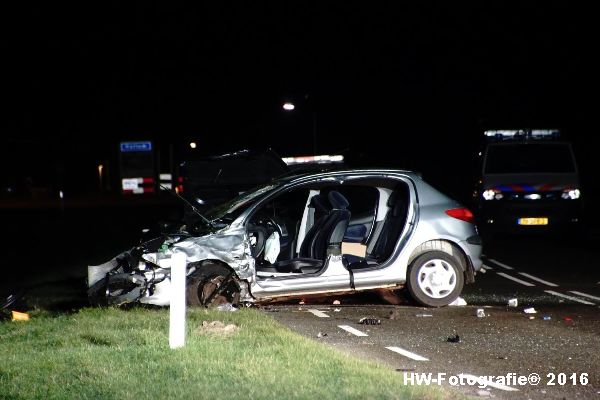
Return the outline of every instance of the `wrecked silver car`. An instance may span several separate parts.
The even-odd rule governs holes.
[[[417,303],[428,306],[444,306],[455,300],[460,294],[465,283],[471,283],[481,266],[481,243],[470,211],[430,186],[415,173],[397,170],[354,170],[306,174],[283,178],[256,188],[210,210],[193,226],[181,226],[172,233],[143,243],[103,264],[88,267],[88,294],[93,304],[114,304],[139,303],[168,305],[170,297],[170,257],[179,251],[187,256],[187,300],[190,305],[210,306],[225,303],[242,303],[265,302],[316,295],[342,294],[377,289],[393,290],[405,287]]]

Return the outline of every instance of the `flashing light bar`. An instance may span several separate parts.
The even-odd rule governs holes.
[[[484,135],[489,138],[508,139],[515,138],[513,139],[526,138],[556,138],[560,136],[560,131],[555,129],[539,129],[527,130],[521,129],[523,130],[488,130],[484,132]]]
[[[289,157],[283,157],[282,159],[287,165],[291,165],[307,163],[340,163],[344,161],[344,155],[317,155],[315,156],[311,156]]]

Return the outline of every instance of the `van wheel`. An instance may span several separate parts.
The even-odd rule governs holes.
[[[187,278],[186,293],[187,303],[192,306],[214,307],[226,303],[237,304],[239,301],[239,287],[233,278],[232,271],[222,265],[216,264],[205,264],[196,267],[197,269]]]
[[[431,251],[421,255],[414,260],[409,267],[407,284],[409,292],[415,301],[425,306],[438,307],[447,305],[454,301],[460,294],[464,285],[464,275],[457,260],[448,254],[440,251]]]

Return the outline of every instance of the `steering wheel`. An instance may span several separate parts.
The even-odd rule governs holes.
[[[273,217],[266,217],[254,223],[249,224],[247,229],[249,237],[255,238],[255,242],[251,244],[251,253],[254,258],[259,257],[263,253],[267,239],[273,232],[277,232],[281,238],[282,232],[282,228]]]

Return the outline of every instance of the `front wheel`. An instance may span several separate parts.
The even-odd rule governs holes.
[[[464,275],[459,265],[457,260],[448,254],[440,251],[431,251],[421,255],[414,260],[409,267],[407,284],[409,292],[413,299],[419,303],[426,306],[437,307],[448,305],[460,295],[464,285]]]
[[[187,301],[190,306],[195,306],[212,307],[227,303],[236,304],[239,302],[239,288],[233,277],[233,272],[229,269],[222,265],[212,264],[203,264],[196,267],[197,268],[187,279],[186,295]]]

